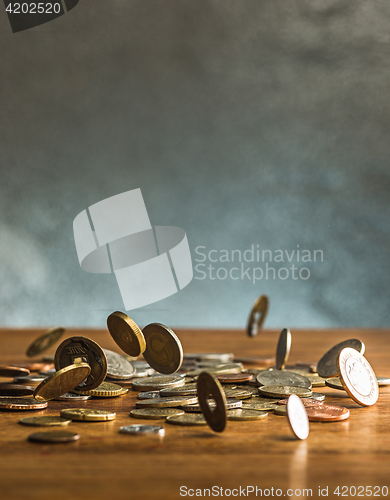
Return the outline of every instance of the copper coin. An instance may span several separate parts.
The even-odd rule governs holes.
[[[0,366],[0,377],[9,377],[26,376],[30,374],[29,370],[25,368],[14,366]]]
[[[267,295],[261,295],[255,302],[250,313],[247,325],[247,332],[250,337],[255,337],[261,329],[267,315],[269,307],[269,299]]]
[[[45,432],[39,432],[29,435],[28,440],[33,442],[50,443],[58,443],[73,442],[79,439],[79,434],[67,431],[47,431]]]
[[[309,397],[307,398],[302,398],[302,403],[303,403],[305,407],[316,407],[321,406],[323,405],[322,401],[319,401]],[[287,405],[287,399],[282,399],[278,401],[278,405]]]
[[[35,388],[31,386],[9,383],[0,383],[0,396],[28,396],[33,394],[35,389]]]
[[[33,410],[46,408],[48,405],[47,401],[38,401],[34,398],[28,397],[15,398],[17,397],[4,397],[0,399],[0,410],[12,410],[16,411],[23,410]]]
[[[328,405],[324,404],[317,407],[306,407],[307,413],[310,421],[320,421],[324,422],[329,421],[339,421],[344,420],[348,418],[350,413],[348,409],[344,407],[333,405]]]
[[[53,363],[41,362],[27,362],[25,363],[20,363],[13,365],[18,367],[27,369],[31,372],[45,372],[55,367]]]
[[[253,375],[246,373],[231,373],[233,374],[216,375],[216,379],[217,379],[222,383],[230,384],[249,381],[253,379]]]

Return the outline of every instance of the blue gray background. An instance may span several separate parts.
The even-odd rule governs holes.
[[[91,275],[80,270],[73,239],[73,217],[93,203],[127,190],[141,188],[152,225],[175,225],[185,229],[192,252],[199,245],[218,250],[247,249],[253,244],[265,249],[322,249],[325,262],[310,263],[310,280],[263,280],[254,285],[247,280],[194,280],[184,290],[168,299],[128,313],[141,325],[157,321],[173,326],[243,327],[254,299],[263,292],[271,297],[268,327],[388,326],[390,142],[390,3],[386,0],[267,0],[83,0],[70,13],[40,27],[13,34],[3,9],[0,13],[1,120],[0,125],[1,208],[0,213],[0,324],[5,325],[104,325],[108,313],[124,307],[113,275]]]

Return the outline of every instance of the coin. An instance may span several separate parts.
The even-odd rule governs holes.
[[[234,358],[234,354],[232,353],[187,353],[183,355],[184,359],[192,360],[192,359],[200,361],[203,360],[212,360],[222,362],[228,362],[233,360]]]
[[[165,430],[164,428],[160,426],[148,425],[127,425],[129,426],[124,426],[120,427],[120,433],[136,435],[149,434],[156,434],[161,437],[165,435]]]
[[[219,367],[199,368],[187,372],[186,375],[190,377],[197,377],[200,373],[207,372],[213,375],[227,374],[231,374],[242,373],[243,365],[239,363],[234,363],[230,362],[223,365],[217,366]]]
[[[249,399],[252,397],[252,393],[250,390],[238,389],[227,389],[223,388],[224,393],[227,398],[231,398],[243,400],[241,399]]]
[[[123,356],[112,351],[107,349],[103,349],[106,356],[107,362],[107,377],[120,380],[133,378],[135,371],[134,366]]]
[[[269,298],[265,295],[261,295],[255,302],[250,313],[247,325],[247,332],[250,337],[255,337],[261,329],[267,315],[269,307]]]
[[[278,398],[294,394],[298,396],[304,397],[308,397],[312,395],[312,391],[301,387],[283,385],[271,385],[267,386],[259,387],[259,393],[262,395]]]
[[[65,328],[57,327],[52,329],[48,330],[42,334],[32,342],[27,349],[26,354],[29,357],[33,357],[40,354],[46,350],[58,341],[61,337],[65,331]]]
[[[65,426],[69,424],[71,420],[66,419],[56,416],[37,416],[35,417],[27,417],[19,419],[19,423],[23,425],[34,426]]]
[[[0,377],[10,377],[27,376],[31,373],[30,372],[29,370],[24,368],[13,366],[1,366],[0,369]]]
[[[244,409],[236,409],[234,410],[229,410],[227,413],[227,419],[230,420],[242,421],[247,420],[259,420],[264,418],[267,417],[268,413],[264,411]]]
[[[325,385],[331,388],[340,390],[344,390],[344,388],[341,381],[338,377],[333,377],[325,380]]]
[[[289,329],[284,328],[281,332],[279,338],[276,351],[276,369],[280,370],[284,369],[290,353],[292,338],[291,333]]]
[[[34,398],[30,397],[24,397],[20,398],[14,397],[2,397],[0,400],[0,410],[33,410],[46,408],[48,404],[47,401],[39,401]]]
[[[149,408],[172,407],[179,407],[188,404],[193,404],[197,403],[198,399],[196,396],[174,396],[170,397],[161,397],[157,398],[147,399],[136,401],[136,408]]]
[[[354,348],[362,354],[364,354],[365,348],[364,343],[357,339],[350,339],[339,343],[331,348],[330,350],[325,353],[317,364],[317,372],[320,377],[327,378],[337,376],[338,372],[337,366],[338,362],[338,358],[341,350],[347,347]]]
[[[276,402],[270,403],[271,402],[266,403],[250,402],[243,402],[242,404],[242,408],[244,409],[260,411],[269,410],[274,410],[277,406]]]
[[[33,442],[52,443],[58,443],[73,442],[78,440],[80,436],[76,433],[67,431],[48,431],[42,432],[34,433],[28,436],[28,440]]]
[[[117,311],[107,317],[107,323],[108,329],[112,337],[119,347],[127,354],[133,357],[139,356],[141,354],[145,351],[146,345],[144,336],[141,330],[135,322],[128,316],[124,313]]]
[[[235,374],[230,374],[216,375],[216,377],[221,383],[230,384],[242,382],[245,382],[253,379],[253,375],[246,373],[237,373]]]
[[[12,366],[14,366],[27,369],[31,372],[41,372],[46,371],[50,369],[54,366],[52,363],[42,362],[34,362],[30,361],[32,362],[19,363]]]
[[[245,393],[249,392],[253,395],[251,396],[258,396],[258,387],[253,387],[246,385],[239,385],[232,387],[228,386],[224,386],[224,388],[225,392],[230,390],[234,390],[239,391],[241,390],[246,392]]]
[[[44,400],[48,401],[58,397],[70,391],[80,384],[90,373],[91,369],[89,365],[85,363],[78,363],[80,364],[66,366],[48,377],[37,386],[34,392],[34,397],[38,400]]]
[[[203,415],[195,414],[184,414],[180,415],[168,416],[166,419],[167,423],[174,424],[174,425],[191,426],[207,425],[207,423]]]
[[[173,408],[151,408],[147,409],[135,409],[131,410],[130,415],[131,417],[144,419],[161,420],[165,420],[169,416],[176,415],[180,415],[184,414],[184,410]]]
[[[59,401],[65,401],[63,400],[70,401],[68,400],[77,401],[83,401],[91,399],[91,396],[89,395],[85,395],[70,393],[66,393],[56,398],[54,398],[54,400]]]
[[[363,406],[371,406],[377,402],[379,394],[378,382],[375,374],[371,366],[364,356],[354,349],[347,347],[342,350],[339,355],[338,366],[338,373],[343,386],[346,391],[354,401]]]
[[[127,393],[128,389],[121,386],[117,384],[106,382],[102,382],[97,388],[82,392],[84,394],[89,395],[95,397],[115,397],[120,396]],[[78,390],[73,391],[77,394],[81,392]]]
[[[324,401],[325,399],[325,394],[314,392],[313,391],[310,397],[310,398],[319,401]]]
[[[258,383],[262,386],[271,385],[281,385],[301,387],[308,389],[312,388],[311,387],[311,382],[305,377],[301,375],[285,370],[264,370],[258,374],[256,378]]]
[[[234,358],[236,362],[240,362],[246,365],[248,364],[250,365],[263,366],[267,367],[268,366],[272,366],[275,362],[275,358],[271,357],[241,357],[237,358]]]
[[[149,391],[158,390],[168,387],[176,387],[185,385],[185,380],[183,376],[179,375],[156,375],[145,378],[137,379],[133,380],[132,385],[133,390],[145,391]]]
[[[276,405],[276,408],[274,410],[274,414],[281,416],[287,416],[287,405]]]
[[[161,397],[160,391],[156,390],[158,391],[151,391],[139,392],[137,396],[137,399],[142,399],[140,400],[147,399],[157,398]]]
[[[161,324],[157,323],[152,323],[143,328],[143,332],[146,342],[146,348],[144,353],[144,357],[151,367],[160,373],[169,374],[176,372],[181,366],[183,359],[183,352],[180,340],[178,338],[172,330]]]
[[[35,374],[31,374],[33,375],[28,375],[18,376],[14,377],[14,382],[21,383],[21,384],[32,383],[40,383],[47,378],[47,375]]]
[[[390,378],[388,377],[377,377],[378,385],[381,386],[385,386],[390,385]]]
[[[326,385],[325,380],[327,380],[321,377],[316,374],[307,373],[307,374],[303,375],[311,382],[311,386],[312,388],[317,387],[323,387]]]
[[[159,392],[160,396],[164,397],[169,396],[174,396],[179,395],[183,396],[192,395],[196,395],[197,391],[196,383],[189,383],[191,384],[186,384],[183,386],[168,388],[161,389]]]
[[[234,399],[228,399],[227,397],[226,402],[226,408],[227,410],[234,409],[242,407],[242,401]],[[180,407],[185,411],[193,413],[197,413],[202,412],[201,408],[199,404],[187,404]],[[215,408],[216,404],[214,400],[209,398],[208,403],[210,407],[211,408]]]
[[[76,336],[67,339],[60,344],[55,354],[55,366],[57,371],[67,366],[75,364],[79,362],[87,363],[90,367],[91,371],[87,378],[77,386],[77,390],[82,391],[87,391],[95,388],[99,386],[106,376],[107,372],[107,362],[106,357],[101,347],[94,341],[85,337]]]
[[[65,409],[61,410],[60,415],[62,418],[74,420],[79,421],[102,421],[113,420],[116,418],[116,414],[117,413],[105,410],[100,410],[77,408],[73,408],[71,409]]]
[[[197,384],[198,401],[205,419],[213,431],[217,432],[221,432],[225,429],[227,420],[226,397],[219,381],[215,379],[212,375],[206,372],[202,372],[198,377]],[[216,404],[215,409],[211,409],[208,402],[211,395]]]
[[[31,386],[9,383],[0,383],[0,396],[23,396],[32,395],[34,392],[35,388]]]
[[[309,397],[301,399],[302,403],[305,407],[312,407],[310,406],[316,407],[323,404],[322,401],[318,401],[312,398],[312,397]],[[287,403],[288,399],[282,399],[278,401],[278,405],[287,405]]]
[[[324,422],[329,421],[338,421],[343,420],[348,418],[350,413],[348,409],[346,408],[334,405],[324,405],[326,404],[315,407],[307,407],[306,410],[310,421],[320,421]]]
[[[288,420],[291,428],[295,436],[300,440],[304,440],[308,437],[309,433],[309,420],[307,412],[305,407],[301,399],[297,396],[293,394],[289,397],[287,402],[286,409]]]

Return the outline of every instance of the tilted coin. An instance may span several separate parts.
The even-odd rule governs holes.
[[[70,391],[80,384],[90,373],[91,369],[89,365],[85,363],[78,363],[80,364],[67,366],[54,373],[41,382],[36,388],[34,392],[34,397],[38,400],[51,400],[60,396]]]
[[[234,409],[242,407],[242,400],[230,399],[226,398],[226,408],[227,410]],[[192,413],[197,413],[202,412],[201,408],[199,404],[186,404],[181,407],[183,410]],[[211,399],[207,401],[210,407],[215,409],[216,405],[215,400]]]
[[[305,377],[301,375],[285,370],[266,370],[257,374],[257,380],[261,387],[262,386],[271,385],[281,385],[301,387],[308,389],[312,388],[311,387],[311,382]]]
[[[272,385],[267,386],[259,387],[259,393],[262,395],[269,396],[277,398],[280,398],[294,394],[301,397],[308,397],[312,395],[312,391],[301,387],[292,386]]]
[[[279,338],[276,351],[276,369],[280,370],[284,369],[288,359],[290,353],[292,337],[289,329],[284,328],[281,332]]]
[[[102,383],[106,376],[107,372],[107,362],[106,357],[101,347],[94,341],[85,337],[77,336],[66,339],[60,345],[55,352],[55,366],[57,371],[67,366],[79,363],[86,363],[90,366],[91,371],[87,378],[78,385],[77,389],[80,391],[88,391],[97,387]]]
[[[378,385],[381,386],[385,386],[390,385],[390,378],[388,377],[377,377]]]
[[[165,435],[165,431],[164,427],[151,425],[127,425],[129,426],[124,426],[120,427],[120,433],[136,435],[155,434],[161,437]]]
[[[181,343],[179,339],[172,330],[161,324],[157,323],[151,323],[142,329],[146,342],[146,348],[144,353],[144,357],[151,367],[160,373],[167,374],[171,374],[179,370],[183,360],[183,351]]]
[[[145,378],[137,379],[133,380],[132,385],[133,390],[146,391],[159,390],[168,387],[176,387],[185,385],[185,378],[180,375],[156,375]]]
[[[339,390],[344,390],[344,387],[341,381],[338,377],[333,377],[325,380],[325,385],[331,388]]]
[[[307,414],[310,421],[319,421],[323,422],[332,421],[339,421],[344,420],[348,418],[350,413],[347,408],[334,405],[324,405],[326,404],[315,407],[306,407]]]
[[[235,374],[226,374],[216,375],[216,377],[221,383],[228,384],[243,382],[249,381],[253,379],[253,375],[246,373],[237,373]]]
[[[62,418],[57,416],[37,416],[35,417],[25,417],[20,419],[19,422],[20,424],[30,426],[65,426],[69,424],[72,420]]]
[[[28,369],[14,366],[0,366],[0,377],[10,377],[27,376],[31,373]]]
[[[274,410],[277,406],[276,402],[270,403],[271,402],[266,403],[250,402],[243,402],[242,405],[242,409],[252,410],[261,411],[270,410]]]
[[[40,354],[46,350],[58,341],[61,337],[65,331],[65,328],[58,327],[48,330],[41,335],[33,341],[27,349],[26,354],[29,357],[33,357]]]
[[[253,306],[248,319],[247,328],[247,332],[250,337],[255,337],[262,327],[268,312],[269,306],[269,299],[267,295],[261,295],[255,302]]]
[[[264,418],[267,417],[268,413],[264,411],[253,410],[247,409],[237,409],[235,410],[229,410],[227,413],[227,419],[230,420],[236,420],[240,421],[247,420],[259,420]]]
[[[140,400],[136,402],[136,408],[149,408],[172,407],[179,407],[188,404],[196,404],[199,399],[195,396],[173,396],[171,397],[164,397],[148,399]]]
[[[190,359],[190,360],[194,359],[199,361],[204,360],[212,360],[222,362],[228,362],[233,360],[234,358],[234,354],[232,353],[188,353],[184,354],[184,359]]]
[[[106,356],[107,362],[107,377],[120,380],[132,378],[135,372],[134,366],[123,356],[117,353],[107,349],[103,349]]]
[[[156,390],[158,391],[147,391],[139,392],[137,396],[137,399],[142,399],[140,400],[147,399],[157,398],[161,397],[160,391]]]
[[[305,398],[301,399],[302,403],[305,407],[312,407],[310,406],[317,407],[323,404],[322,401],[318,401],[312,398],[313,397],[307,397],[309,398]],[[287,403],[288,399],[282,399],[277,402],[278,405],[287,405]]]
[[[310,398],[319,401],[324,401],[325,399],[325,394],[314,392],[313,391],[310,397]]]
[[[347,347],[342,350],[339,355],[338,366],[338,373],[341,381],[346,391],[354,401],[363,406],[371,406],[377,402],[379,394],[378,382],[375,374],[371,366],[364,356],[354,349]]]
[[[2,397],[0,400],[0,410],[12,410],[16,411],[23,410],[33,410],[46,408],[48,404],[47,401],[39,401],[34,398],[30,397],[24,397],[20,398],[14,397]]]
[[[95,397],[115,397],[120,396],[127,393],[128,389],[121,386],[117,384],[111,383],[105,381],[100,384],[97,388],[82,392],[82,393]],[[75,389],[75,393],[79,394],[81,391]]]
[[[147,409],[135,409],[131,410],[130,415],[131,417],[144,419],[157,420],[165,420],[169,416],[176,415],[180,415],[185,414],[183,410],[175,408],[151,408]]]
[[[85,401],[91,399],[91,397],[92,396],[83,394],[84,395],[78,394],[76,394],[68,392],[56,398],[54,398],[54,400],[59,401],[70,401],[68,400],[75,401]]]
[[[167,423],[176,425],[189,426],[207,425],[207,423],[203,415],[195,414],[184,414],[180,415],[168,416],[166,419]]]
[[[307,412],[305,407],[302,401],[299,397],[295,395],[291,395],[288,399],[286,407],[287,415],[290,426],[295,436],[300,440],[304,440],[308,437],[309,433],[309,420]]]
[[[78,440],[80,436],[76,433],[67,431],[48,431],[42,432],[34,433],[28,436],[28,440],[33,442],[50,443],[58,443],[73,442]]]
[[[196,395],[197,391],[197,388],[196,383],[192,383],[188,384],[185,384],[184,386],[169,388],[165,388],[160,390],[159,392],[160,396],[164,397],[169,396],[173,396],[180,395],[184,396],[189,395]]]
[[[356,349],[358,351],[363,355],[365,350],[365,346],[364,343],[357,339],[348,339],[333,346],[330,350],[325,353],[317,364],[317,372],[320,377],[327,378],[334,377],[338,375],[338,371],[337,367],[339,354],[343,349],[347,347]]]
[[[24,384],[36,384],[40,383],[47,378],[47,375],[37,374],[30,374],[32,375],[15,376],[14,378],[14,382]]]
[[[133,357],[138,356],[144,352],[146,347],[146,344],[144,336],[141,330],[135,322],[128,316],[124,313],[116,311],[107,318],[107,325],[110,333],[114,340],[121,349],[123,351],[127,354]]]
[[[30,386],[11,383],[0,383],[0,396],[24,396],[31,395],[34,393],[35,387]]]
[[[14,365],[14,366],[26,369],[30,371],[31,372],[41,372],[46,371],[54,367],[53,363],[41,362],[36,361],[38,362],[29,361],[31,362],[20,363]]]
[[[198,377],[197,382],[197,391],[199,404],[205,419],[210,427],[216,432],[221,432],[225,429],[227,420],[226,397],[219,381],[215,379],[212,375],[206,372],[202,372]],[[212,397],[217,405],[212,409],[209,405],[209,398]]]
[[[61,410],[60,415],[63,418],[69,419],[77,421],[103,421],[114,420],[116,417],[116,413],[111,411],[103,410],[99,410],[79,408],[70,408]]]

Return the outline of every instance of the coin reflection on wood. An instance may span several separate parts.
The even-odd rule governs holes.
[[[256,336],[261,330],[267,315],[269,307],[269,299],[267,295],[261,295],[255,302],[250,313],[247,325],[247,332],[250,337]]]
[[[210,427],[217,432],[221,432],[225,429],[227,420],[226,397],[219,381],[215,379],[212,375],[206,372],[202,372],[199,376],[197,382],[197,387],[198,401],[204,417]],[[210,397],[214,399],[216,405],[214,409],[210,408],[208,401]]]

